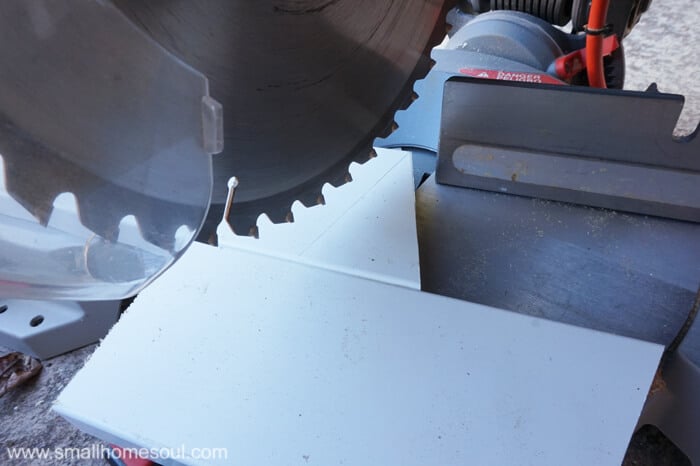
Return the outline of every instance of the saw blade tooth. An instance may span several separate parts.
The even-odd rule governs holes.
[[[257,239],[259,238],[259,230],[257,225],[251,225],[248,231],[248,236],[253,237]]]
[[[174,248],[176,232],[180,228],[164,217],[167,213],[162,212],[158,214],[143,215],[139,214],[135,215],[140,233],[145,240],[153,244],[157,245],[171,252]]]
[[[115,210],[110,209],[106,209],[102,211],[98,211],[90,208],[92,203],[90,198],[79,193],[75,193],[78,205],[78,215],[82,224],[98,235],[109,241],[116,241],[119,233],[119,224],[124,216],[117,215]]]
[[[407,110],[418,97],[412,86],[410,91],[405,94],[397,107],[396,112]]]
[[[353,163],[363,164],[372,159],[378,156],[377,152],[373,148],[368,151],[359,151],[353,159]]]
[[[272,209],[265,212],[271,222],[276,224],[281,223],[288,223],[293,221],[293,215],[291,211],[291,206],[285,206],[272,210]]]
[[[378,132],[377,137],[380,138],[388,138],[394,131],[397,126],[395,121],[391,119],[382,130]]]
[[[352,181],[352,177],[347,170],[336,175],[328,181],[330,185],[337,188],[351,181]]]
[[[234,235],[257,237],[257,221],[260,214],[256,211],[251,209],[246,211],[240,205],[236,207],[235,202],[229,216],[226,221]],[[198,238],[198,241],[202,241],[202,238]]]
[[[46,185],[42,189],[30,183],[22,181],[22,177],[18,177],[13,174],[13,169],[7,172],[6,188],[9,195],[38,221],[41,226],[47,226],[53,211],[54,200],[60,193],[53,193],[46,189]],[[37,190],[41,191],[38,194]]]
[[[311,191],[305,192],[300,195],[297,200],[305,207],[313,207],[313,206],[325,203],[325,201],[323,198],[322,194],[319,189],[318,191]]]
[[[16,136],[14,128],[7,124],[1,124],[0,129],[0,160],[3,168],[5,189],[9,195],[37,220],[43,226],[47,225],[51,215],[55,198],[63,191],[60,176],[48,178],[41,183],[36,183],[33,175],[35,168],[27,157],[23,157],[24,151],[40,151],[44,148],[32,143],[30,139]],[[54,171],[55,174],[61,171]]]

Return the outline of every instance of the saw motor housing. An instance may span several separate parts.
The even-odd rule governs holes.
[[[461,58],[465,65],[454,71],[468,76],[494,79],[556,84],[589,85],[585,67],[586,26],[590,5],[590,1],[578,0],[533,1],[474,0],[460,2],[458,6],[448,14],[448,21],[452,27],[446,49],[464,52]],[[604,60],[605,80],[608,88],[622,89],[624,82],[625,64],[622,40],[632,29],[649,6],[650,1],[625,0],[611,3],[608,11],[605,32]]]
[[[584,31],[587,22],[591,5],[591,0],[461,0],[458,5],[459,10],[469,14],[476,14],[494,10],[518,11],[532,15],[557,26],[564,26],[571,21],[573,33]],[[613,32],[621,38],[627,35],[638,22],[642,14],[646,12],[652,0],[617,0],[609,4],[607,18]]]

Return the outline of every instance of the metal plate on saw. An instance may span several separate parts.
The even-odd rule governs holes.
[[[700,222],[700,144],[699,131],[685,137],[673,138],[673,129],[683,108],[683,96],[659,93],[653,85],[645,92],[594,89],[571,86],[556,86],[466,78],[451,78],[445,83],[440,134],[439,156],[436,174],[439,183],[542,198],[696,222]]]
[[[695,224],[542,200],[437,184],[433,175],[417,191],[417,214],[422,290],[562,322],[669,345],[685,321],[693,305],[700,281],[700,226]],[[694,344],[688,357],[700,362],[700,352]]]
[[[235,175],[240,181],[229,221],[237,234],[256,234],[255,224],[259,214],[266,213],[273,222],[291,221],[291,203],[297,199],[307,206],[322,203],[321,189],[325,181],[337,186],[349,180],[347,169],[350,162],[367,160],[372,153],[371,143],[376,136],[386,135],[391,131],[394,111],[410,102],[413,81],[427,72],[430,62],[428,52],[445,35],[443,0],[296,0],[258,1],[244,0],[172,1],[113,0],[116,5],[159,42],[209,78],[213,97],[223,104],[225,111],[225,154],[214,162],[214,189],[211,209],[201,239],[213,233],[223,213],[228,179]]]

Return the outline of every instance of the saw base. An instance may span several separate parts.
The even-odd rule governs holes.
[[[0,347],[9,348],[42,359],[47,359],[98,341],[103,338],[118,319],[120,312],[121,301],[83,302],[59,301],[0,300]]]

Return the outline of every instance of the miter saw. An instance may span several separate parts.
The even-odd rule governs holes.
[[[186,0],[32,1],[11,0],[0,3],[0,149],[4,172],[0,194],[0,295],[14,299],[99,301],[133,296],[179,257],[193,239],[216,244],[216,228],[223,216],[236,234],[258,236],[257,219],[263,213],[274,222],[293,222],[291,204],[298,200],[306,206],[325,203],[320,189],[327,183],[338,186],[350,181],[348,165],[375,157],[374,144],[439,152],[437,178],[440,183],[699,222],[700,151],[697,138],[670,139],[683,99],[659,93],[654,87],[645,93],[624,93],[624,39],[648,7],[650,0],[477,0],[452,2],[440,0],[376,1],[365,0],[195,1]]]

